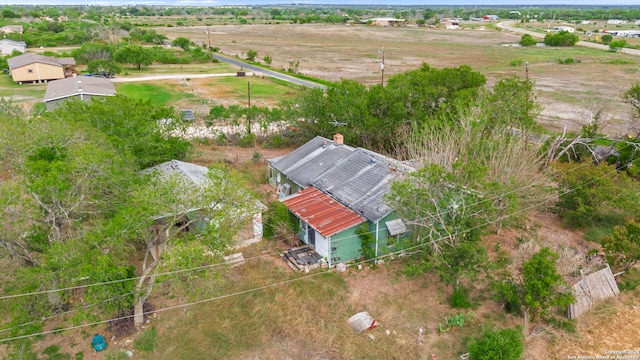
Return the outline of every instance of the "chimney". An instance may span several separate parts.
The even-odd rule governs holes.
[[[336,133],[333,138],[335,145],[342,145],[344,140],[343,135],[339,134],[341,133]]]

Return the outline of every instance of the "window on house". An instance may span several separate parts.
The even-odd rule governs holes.
[[[29,69],[27,70],[29,74],[32,74],[33,73],[33,69]]]

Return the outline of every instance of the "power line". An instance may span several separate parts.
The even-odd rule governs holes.
[[[74,286],[57,289],[52,289],[4,296],[0,296],[0,300],[3,300],[28,296],[46,294],[77,289],[87,288],[96,286],[107,285],[129,281],[140,280],[142,276],[123,279],[121,279],[90,284]],[[221,262],[200,266],[155,274],[152,276],[157,277],[193,271],[199,271],[227,264],[225,262]],[[502,194],[491,197],[492,198],[483,199],[469,205],[470,206],[475,206],[492,200],[496,200],[502,197],[543,183],[543,181],[538,181],[506,192]],[[570,169],[559,173],[559,175],[565,174],[591,164],[588,161]],[[266,254],[250,258],[244,260],[252,260],[279,254],[279,253]],[[360,237],[360,235],[353,235],[338,239],[339,243],[356,237]],[[441,214],[447,214],[455,210],[444,210]],[[369,231],[363,234],[372,234],[377,233],[374,231]],[[415,219],[415,221],[425,220],[427,218]],[[631,146],[629,144],[624,146]],[[326,204],[331,205],[336,206],[333,204]],[[320,201],[324,202],[321,198]],[[508,216],[502,218],[508,218]]]
[[[316,276],[329,273],[334,269],[328,269],[319,272],[254,288],[197,301],[178,305],[146,312],[143,312],[143,315],[177,309],[232,297],[291,283],[299,280],[306,279]],[[128,315],[121,317],[59,329],[8,338],[4,339],[0,339],[0,343],[15,340],[54,333],[81,328],[134,317],[136,315]],[[392,256],[404,253],[408,250],[412,250],[441,241],[445,240],[446,236],[431,241],[420,243],[414,246],[379,256],[372,259],[363,260],[346,266],[359,265],[371,261],[375,261]],[[519,213],[527,211],[550,200],[546,199],[526,208],[516,211],[493,220],[488,221],[475,227],[453,234],[456,236],[472,231],[504,219]],[[619,170],[615,169],[614,170],[566,191],[562,195],[568,194],[581,188],[593,182],[597,181],[618,171]]]

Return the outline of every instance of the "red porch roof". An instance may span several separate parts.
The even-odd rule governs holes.
[[[319,190],[312,186],[300,191],[292,197],[283,202],[291,212],[295,214],[319,232],[322,236],[327,237],[346,229],[364,222],[365,218],[354,212]]]

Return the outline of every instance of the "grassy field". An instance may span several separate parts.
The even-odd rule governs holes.
[[[381,82],[380,63],[383,48],[385,57],[385,77],[417,68],[424,62],[436,67],[453,67],[468,65],[487,76],[489,85],[506,76],[525,76],[525,62],[529,62],[529,77],[535,82],[538,99],[544,108],[539,121],[551,130],[560,131],[566,126],[569,130],[578,129],[597,108],[603,108],[607,123],[606,133],[617,135],[625,131],[631,109],[621,98],[622,93],[640,79],[637,67],[640,59],[631,55],[578,47],[568,48],[535,47],[529,48],[509,46],[517,43],[522,36],[481,24],[472,29],[451,30],[416,28],[387,28],[371,26],[322,25],[280,25],[215,25],[210,27],[212,45],[219,47],[224,54],[244,58],[249,50],[257,51],[259,61],[267,54],[272,58],[272,69],[286,69],[290,61],[299,61],[302,74],[330,81],[338,81],[343,78],[355,80],[365,84],[373,84]],[[171,38],[185,36],[198,43],[207,40],[203,27],[186,27],[176,28],[156,27],[157,31]],[[574,59],[574,64],[559,64],[559,60]]]

